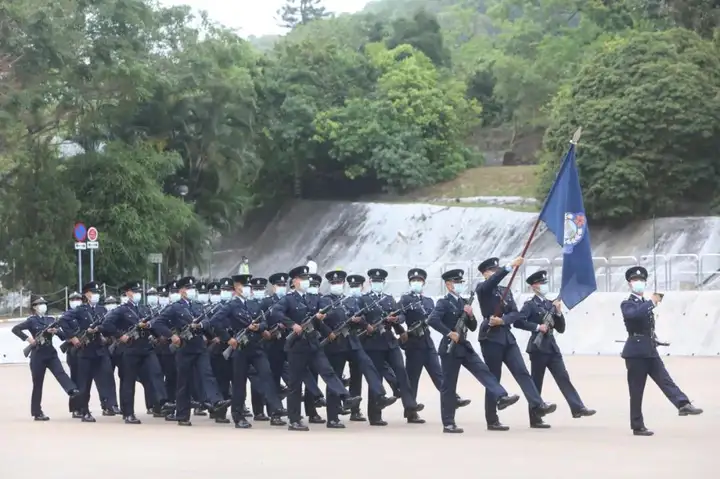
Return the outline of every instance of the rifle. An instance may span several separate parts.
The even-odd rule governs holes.
[[[79,344],[76,348],[81,348],[85,346],[90,343],[96,333],[88,333],[87,329],[93,329],[97,327],[102,323],[109,312],[105,314],[102,318],[97,318],[93,311],[92,315],[96,318],[94,322],[83,331],[77,338],[79,340]],[[65,340],[60,346],[59,348],[61,352],[66,353],[72,345],[71,341]]]
[[[303,320],[300,325],[302,329],[301,335],[315,331],[312,324],[317,314],[326,314],[330,310],[336,307],[340,303],[342,302],[342,297],[341,299],[328,305],[321,309],[316,313],[308,314]],[[293,331],[291,331],[286,340],[287,343],[295,341],[299,336]]]
[[[141,324],[146,324],[155,316],[152,311],[149,315],[142,318],[135,324],[123,334],[129,338],[128,343],[133,340],[136,340],[140,338],[141,329],[145,329],[140,327]],[[112,356],[115,352],[120,343],[117,341],[113,341],[108,348],[108,353]]]
[[[265,317],[265,312],[261,311],[260,315],[259,315],[250,322],[248,326],[242,329],[235,337],[236,341],[238,342],[237,349],[243,349],[249,342],[250,325],[259,324]],[[222,353],[223,357],[227,360],[229,359],[233,351],[233,346],[228,346]]]
[[[420,337],[424,336],[425,332],[425,327],[428,325],[429,315],[420,301],[421,310],[422,308],[425,318],[419,321],[418,321],[408,328],[406,332],[409,336]]]
[[[217,303],[205,306],[204,306],[202,314],[195,318],[189,323],[182,327],[180,331],[175,334],[182,340],[189,341],[194,337],[192,325],[197,324],[204,318],[215,313],[216,310],[226,303]],[[171,343],[169,346],[170,352],[174,353],[175,352],[182,347]]]
[[[375,334],[376,330],[381,334],[385,332],[384,327],[384,323],[387,319],[387,316],[396,316],[415,304],[421,304],[423,300],[419,300],[408,304],[390,313],[386,316],[381,315],[381,319],[371,325],[373,329],[373,333],[368,333],[367,329],[359,333],[358,336],[360,338],[370,334]]]
[[[53,340],[46,337],[48,330],[52,329],[58,326],[60,320],[56,319],[50,324],[46,327],[39,333],[35,339],[35,343],[27,345],[23,350],[23,354],[25,358],[28,358],[33,349],[45,345],[49,341]]]
[[[553,316],[554,314],[552,310],[546,312],[543,318],[542,323],[548,327],[548,333],[538,332],[538,333],[533,340],[533,344],[537,347],[540,348],[542,341],[546,334],[550,333],[551,329],[555,325]]]
[[[467,320],[469,320],[469,315],[463,310],[455,326],[455,332],[459,334],[461,341],[466,339],[468,328]],[[475,298],[475,291],[473,291],[470,296],[468,300],[463,300],[465,304],[472,306]],[[450,354],[454,349],[456,343],[454,341],[450,340],[447,347],[447,353]]]
[[[361,316],[367,310],[372,308],[379,303],[382,298],[383,297],[379,297],[373,304],[365,306],[344,321],[339,327],[331,332],[336,336],[343,335],[341,336],[347,337],[350,332],[350,327],[352,323],[352,318]],[[320,342],[320,346],[323,347],[328,344],[330,338],[325,338]],[[342,307],[346,314],[348,314],[343,302],[346,297],[342,297],[340,300]]]

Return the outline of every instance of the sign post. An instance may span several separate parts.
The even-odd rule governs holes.
[[[90,227],[87,231],[87,248],[90,253],[90,281],[94,281],[94,250],[99,249],[98,234],[98,230],[94,227]]]
[[[162,284],[161,273],[162,259],[162,254],[158,253],[148,254],[148,260],[149,262],[157,265],[157,283],[158,285]]]
[[[82,251],[86,249],[86,245],[85,240],[86,240],[87,232],[86,228],[84,224],[79,222],[74,225],[73,235],[75,240],[75,250],[77,251],[78,259],[77,265],[78,269],[78,291],[80,291],[82,287]]]

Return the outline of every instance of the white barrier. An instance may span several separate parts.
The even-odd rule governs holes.
[[[703,292],[674,292],[666,295],[663,302],[656,310],[656,331],[659,339],[672,343],[669,347],[659,347],[660,354],[687,356],[720,356],[720,291]],[[557,340],[564,354],[598,355],[618,355],[622,349],[623,344],[614,342],[627,337],[620,311],[620,302],[629,295],[621,293],[595,293],[570,312],[566,312],[567,328],[566,334],[557,334]],[[4,324],[0,329],[0,364],[28,362],[21,353],[25,344],[10,332],[13,324]],[[524,352],[530,334],[515,328],[514,333]],[[471,333],[469,338],[478,353],[477,333]],[[433,338],[438,344],[441,336],[433,331]],[[526,296],[517,299],[520,306]],[[476,303],[474,309],[479,317],[479,309]],[[59,347],[60,341],[55,337],[55,344]]]

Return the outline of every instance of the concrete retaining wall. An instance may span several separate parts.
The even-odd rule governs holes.
[[[662,354],[686,356],[720,356],[720,292],[674,292],[666,295],[664,301],[656,310],[656,329],[659,339],[672,343],[669,347],[663,347],[659,349]],[[566,315],[568,325],[566,333],[558,336],[558,342],[564,354],[597,355],[619,355],[623,345],[614,340],[624,339],[626,335],[619,307],[621,302],[628,295],[620,293],[595,293]],[[0,363],[18,363],[27,362],[22,353],[23,343],[11,333],[12,323],[0,324]],[[513,330],[524,352],[530,334],[521,330]],[[470,339],[478,352],[477,337],[474,333]],[[433,332],[434,339],[439,343],[439,334]],[[520,305],[527,296],[519,298]],[[476,315],[480,311],[475,304]],[[56,346],[60,345],[56,337]]]

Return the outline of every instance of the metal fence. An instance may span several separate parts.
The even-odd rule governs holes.
[[[656,280],[658,291],[697,290],[720,290],[720,253],[716,254],[672,254],[662,255],[593,257],[596,279],[599,292],[627,291],[624,275],[627,268],[636,265],[642,265],[647,268],[651,276],[648,281],[654,288]],[[425,292],[432,295],[445,293],[443,283],[440,277],[443,272],[453,269],[463,269],[466,273],[466,280],[472,284],[482,281],[482,277],[476,268],[481,260],[468,260],[446,263],[391,264],[383,266],[389,273],[385,291],[396,296],[408,290],[407,271],[414,268],[421,268],[429,272]],[[529,291],[525,281],[528,275],[540,269],[546,269],[548,273],[551,291],[557,291],[560,286],[562,270],[562,257],[549,258],[534,257],[526,259],[525,264],[520,268],[512,288],[515,293],[521,293]],[[28,314],[31,295],[36,293],[29,290],[0,291],[0,315],[7,317],[22,317]],[[57,312],[67,309],[69,295],[75,291],[74,287],[66,287],[58,291],[50,293],[40,293],[48,302],[48,310]],[[103,296],[112,295],[117,297],[118,287],[103,284]],[[356,272],[364,273],[363,268],[354,268],[350,273]],[[321,292],[327,292],[328,285],[324,283]],[[151,281],[144,281],[144,286],[156,284]]]

